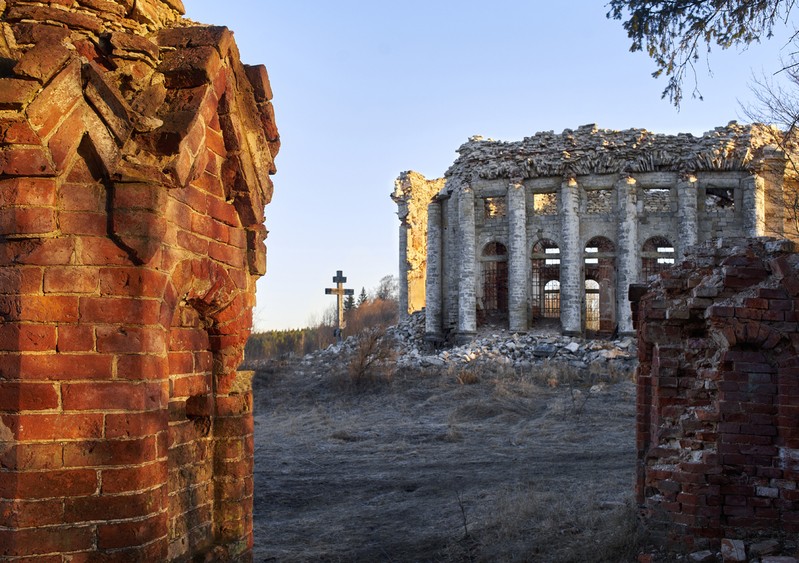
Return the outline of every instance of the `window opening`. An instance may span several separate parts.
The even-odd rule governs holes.
[[[672,266],[675,262],[675,249],[668,239],[661,236],[657,236],[649,239],[644,243],[641,254],[642,266],[641,271],[642,281],[646,281],[652,276]]]
[[[484,198],[484,206],[486,219],[487,218],[505,217],[507,210],[506,198],[502,196],[497,196],[495,197],[488,197]]]
[[[482,285],[483,289],[482,304],[482,311],[487,321],[501,321],[507,317],[508,305],[508,276],[507,249],[503,244],[496,242],[490,242],[484,248],[482,254]]]
[[[533,247],[531,255],[532,263],[531,288],[531,301],[532,313],[530,317],[534,320],[544,318],[560,318],[560,250],[553,240],[547,239],[541,239]]]

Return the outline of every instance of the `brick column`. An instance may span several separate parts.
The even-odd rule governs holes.
[[[463,186],[458,194],[458,214],[460,238],[459,292],[458,305],[458,334],[463,339],[470,339],[476,332],[476,250],[474,204],[474,192],[470,186]]]
[[[425,287],[426,303],[425,326],[426,338],[435,341],[442,339],[442,295],[441,278],[442,228],[441,205],[437,200],[433,200],[428,206],[427,225],[427,258]]]
[[[618,262],[617,279],[617,327],[620,335],[630,336],[635,334],[632,321],[632,313],[629,300],[629,285],[639,281],[640,275],[640,266],[638,234],[637,197],[634,178],[627,178],[621,179],[614,185],[618,198],[618,207],[620,220],[618,226],[618,251],[617,258]]]
[[[561,314],[561,326],[564,334],[573,336],[582,334],[582,302],[584,291],[582,276],[582,250],[580,242],[580,228],[579,205],[580,200],[579,187],[573,178],[562,182],[560,192],[560,208],[562,244],[561,249]]]
[[[678,259],[684,258],[688,247],[696,245],[698,241],[697,196],[698,183],[694,176],[689,176],[680,180],[676,185],[678,205],[678,214],[679,231],[675,243],[677,247],[676,252]]]
[[[215,504],[214,525],[216,538],[227,546],[226,560],[233,560],[249,553],[253,545],[252,514],[254,488],[253,484],[254,446],[252,406],[252,371],[239,371],[229,378],[226,385],[219,387],[215,394],[216,415],[214,419],[215,488]]]
[[[527,222],[525,187],[521,180],[513,180],[508,187],[508,199],[509,263],[508,295],[509,317],[509,330],[517,332],[525,332],[528,328],[528,274],[529,266],[526,221]]]

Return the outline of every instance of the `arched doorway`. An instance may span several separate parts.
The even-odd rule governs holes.
[[[645,241],[643,245],[641,254],[642,266],[641,271],[642,281],[646,282],[650,277],[674,265],[676,253],[672,243],[664,237],[660,236],[655,236]]]
[[[531,255],[532,260],[531,281],[531,318],[534,323],[543,319],[560,319],[560,250],[556,243],[549,239],[541,239],[533,247]]]
[[[585,310],[584,322],[585,330],[590,335],[600,334],[608,335],[614,332],[616,325],[615,304],[616,300],[615,291],[616,280],[615,265],[615,244],[604,236],[591,238],[587,243],[584,250]],[[589,322],[589,305],[594,308],[590,312],[596,319],[592,317]]]
[[[507,250],[504,244],[496,242],[490,242],[483,249],[481,255],[482,285],[481,314],[478,318],[479,323],[507,322],[508,310],[508,273]]]

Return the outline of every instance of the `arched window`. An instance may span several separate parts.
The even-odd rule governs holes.
[[[482,309],[487,321],[498,321],[503,320],[507,317],[508,307],[508,280],[507,249],[503,244],[496,242],[490,242],[483,249],[481,254],[482,278]]]
[[[560,294],[560,251],[556,243],[549,239],[541,239],[533,247],[531,255],[532,263],[531,287],[532,293],[532,319],[547,318],[560,318]]]
[[[585,290],[585,327],[587,331],[609,334],[615,330],[615,287],[616,283],[615,260],[615,244],[607,238],[602,236],[590,239],[586,244],[584,251]]]
[[[641,273],[642,277],[642,281],[647,281],[649,277],[655,275],[664,270],[672,266],[675,262],[675,250],[672,244],[665,237],[659,236],[651,238],[644,242],[641,255],[642,263]]]

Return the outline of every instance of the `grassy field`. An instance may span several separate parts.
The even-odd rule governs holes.
[[[392,378],[357,387],[336,367],[292,363],[259,370],[256,378],[255,561],[543,561],[634,561],[639,546],[632,500],[634,457],[634,386],[630,381],[562,383],[550,387],[551,374],[473,369],[466,378],[462,371],[446,370],[393,374]]]

